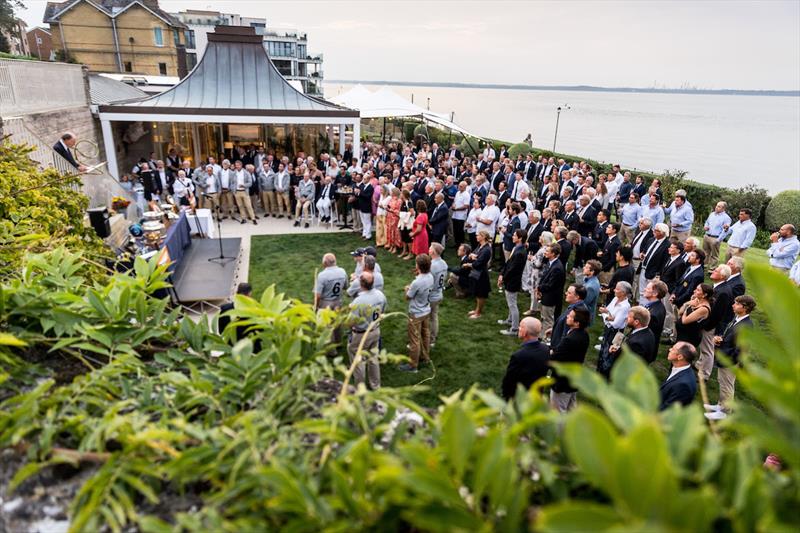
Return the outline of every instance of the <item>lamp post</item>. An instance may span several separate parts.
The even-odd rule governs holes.
[[[558,106],[557,109],[557,119],[555,128],[553,148],[553,152],[555,152],[556,148],[557,135],[560,116],[561,110],[562,112],[562,106]],[[570,108],[566,103],[563,107],[564,110],[569,110]]]

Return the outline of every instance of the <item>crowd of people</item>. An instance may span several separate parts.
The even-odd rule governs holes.
[[[734,374],[714,358],[719,349],[736,363],[736,332],[752,323],[748,318],[756,303],[746,292],[742,275],[745,254],[757,236],[751,209],[743,208],[731,216],[725,203],[719,201],[703,222],[703,237],[690,236],[698,215],[683,189],[666,199],[658,179],[647,182],[615,165],[610,173],[598,173],[587,163],[529,155],[511,158],[504,147],[496,151],[490,146],[473,157],[465,156],[455,143],[446,151],[434,144],[365,144],[363,153],[278,158],[258,147],[235,148],[236,157],[218,162],[212,157],[195,169],[171,152],[166,161],[141,161],[133,173],[143,186],[148,201],[167,191],[184,201],[209,206],[223,219],[229,216],[243,223],[265,217],[286,218],[307,228],[315,215],[323,223],[351,221],[362,238],[375,244],[358,252],[359,266],[350,280],[329,253],[324,257],[316,304],[321,307],[341,307],[345,291],[368,309],[351,328],[349,349],[378,347],[379,327],[368,329],[385,310],[386,298],[376,284],[380,269],[374,260],[377,248],[414,262],[416,277],[407,287],[409,360],[400,370],[415,372],[429,361],[437,333],[437,313],[447,287],[457,296],[476,299],[467,319],[479,320],[493,291],[489,272],[496,269],[498,288],[507,300],[508,316],[498,319],[501,334],[523,338],[522,348],[512,356],[502,388],[508,397],[519,383],[527,387],[544,373],[553,372],[549,361],[583,362],[590,346],[586,330],[596,319],[602,322],[597,371],[608,377],[624,346],[650,364],[655,361],[660,342],[672,345],[668,357],[673,369],[662,387],[663,408],[674,402],[691,403],[696,391],[693,368],[707,381],[716,366],[721,393],[717,404],[707,406],[709,418],[722,417],[734,393]],[[800,282],[800,267],[794,264],[800,249],[794,225],[786,224],[770,238],[769,263]],[[558,375],[550,397],[561,410],[575,405],[575,391]],[[356,378],[380,386],[378,360],[369,356]],[[456,250],[457,260],[444,262],[445,244]],[[728,241],[725,258],[720,258],[721,243]],[[712,283],[703,283],[708,272]]]

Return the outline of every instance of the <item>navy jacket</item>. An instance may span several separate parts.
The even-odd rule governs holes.
[[[597,211],[589,204],[582,218],[579,217],[578,230],[581,235],[585,237],[590,237],[597,223]],[[578,211],[580,211],[579,207]]]
[[[446,203],[443,202],[434,208],[429,223],[431,227],[431,235],[441,237],[447,232],[448,222],[448,209]]]
[[[745,291],[745,283],[743,278],[741,274],[729,279],[725,284],[729,287],[734,298],[743,295]]]
[[[513,249],[511,254],[506,262],[500,272],[503,277],[503,286],[506,291],[511,292],[520,292],[522,288],[522,277],[527,260],[527,255],[524,246],[522,245]]]
[[[557,259],[549,266],[544,270],[541,276],[538,288],[542,295],[541,302],[542,305],[559,307],[561,302],[566,276],[563,263]]]
[[[630,350],[644,359],[648,364],[654,361],[658,345],[652,332],[648,327],[642,330],[631,334],[626,339],[625,343]]]
[[[79,165],[74,158],[70,150],[66,149],[64,145],[63,146],[60,140],[53,145],[53,150],[55,151],[67,160],[73,167],[78,168]]]
[[[725,354],[731,359],[734,364],[738,364],[740,351],[737,340],[738,335],[742,329],[754,326],[749,315],[737,323],[732,320],[726,326],[722,333],[722,343],[716,348],[721,352]],[[725,366],[719,359],[715,359],[716,366]]]
[[[653,333],[655,340],[655,353],[653,353],[653,361],[657,357],[657,353],[660,339],[663,331],[666,315],[666,309],[661,300],[657,300],[645,306],[650,313],[650,317],[649,328]]]
[[[588,237],[582,236],[580,238],[580,243],[575,248],[575,257],[573,267],[582,268],[586,261],[593,259],[597,259],[597,254],[599,250],[596,242]]]
[[[621,245],[620,239],[618,235],[608,238],[603,247],[602,254],[599,259],[602,265],[602,270],[609,273],[616,263],[616,253],[619,249]]]
[[[570,311],[576,308],[581,308],[588,312],[589,310],[584,301],[580,301],[569,305],[560,316],[556,320],[552,329],[550,346],[554,347],[559,345],[568,330],[566,323],[567,316]]]
[[[524,343],[518,350],[512,354],[502,381],[502,395],[506,400],[513,397],[519,383],[527,389],[539,379],[547,376],[549,369],[549,348],[539,341]]]
[[[733,318],[734,313],[732,307],[734,298],[731,289],[727,283],[723,283],[714,288],[714,299],[708,319],[706,321],[704,329],[707,331],[714,330],[716,335],[721,335],[725,328]]]
[[[672,294],[675,298],[673,303],[677,307],[681,306],[690,299],[696,287],[702,283],[704,279],[704,274],[703,267],[701,266],[689,274],[685,273],[679,280]]]
[[[662,271],[668,257],[668,249],[670,244],[669,240],[665,238],[660,244],[657,244],[648,257],[647,252],[649,248],[644,250],[645,256],[640,266],[644,271],[646,279],[650,280],[656,277]]]
[[[678,402],[685,406],[691,404],[694,400],[697,390],[697,382],[694,370],[690,367],[689,369],[681,371],[671,379],[668,379],[661,385],[660,390],[661,403],[659,409],[664,410],[668,408],[671,404]]]
[[[687,263],[684,262],[680,256],[677,256],[670,264],[669,262],[670,258],[668,256],[667,261],[660,274],[660,280],[666,284],[669,292],[672,293],[681,278],[688,267]]]
[[[573,363],[583,364],[586,354],[588,350],[590,341],[588,333],[583,329],[570,329],[561,339],[557,345],[550,343],[554,348],[550,357],[550,362]],[[556,372],[555,377],[556,381],[552,387],[552,390],[558,393],[571,393],[577,391],[570,386],[567,378],[559,376]]]

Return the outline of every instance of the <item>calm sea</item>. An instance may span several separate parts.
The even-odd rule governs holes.
[[[786,189],[800,189],[800,97],[735,96],[675,94],[610,93],[574,91],[541,91],[391,86],[395,92],[424,107],[430,97],[430,110],[445,113],[455,112],[455,123],[478,135],[518,142],[531,132],[536,147],[553,149],[557,106],[570,107],[561,111],[556,147],[557,151],[609,162],[618,162],[627,167],[659,172],[668,169],[686,170],[692,180],[736,187],[756,183],[773,193]],[[328,99],[347,90],[352,86],[327,82],[324,87]]]

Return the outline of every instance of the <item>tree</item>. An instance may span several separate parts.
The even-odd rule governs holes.
[[[17,18],[15,14],[15,9],[24,9],[25,7],[20,0],[0,0],[0,30],[4,30],[9,32],[12,31],[16,23]],[[0,51],[8,51],[8,46],[6,41],[4,50],[2,39],[0,42]]]

